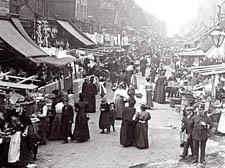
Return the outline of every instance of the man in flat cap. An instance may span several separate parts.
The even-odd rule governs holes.
[[[195,115],[194,110],[194,108],[192,107],[186,107],[185,110],[186,115],[184,123],[181,129],[182,133],[184,131],[186,131],[187,137],[187,139],[184,145],[184,147],[182,155],[179,156],[183,158],[184,158],[188,156],[188,151],[189,147],[191,148],[192,156],[194,155],[193,141],[192,137],[192,133],[190,127],[191,120],[192,120]]]

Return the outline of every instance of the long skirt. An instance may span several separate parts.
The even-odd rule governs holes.
[[[218,125],[217,131],[223,134],[225,134],[225,113],[223,113],[225,112],[221,113]]]
[[[122,119],[122,114],[125,108],[125,103],[123,99],[123,97],[119,96],[117,96],[115,102],[116,117],[116,119]]]
[[[110,123],[109,116],[108,112],[101,112],[99,119],[99,128],[102,129],[109,129],[110,127]]]
[[[86,100],[88,103],[88,108],[87,112],[90,113],[95,113],[96,111],[96,99],[95,95],[88,95],[86,96]]]
[[[75,128],[73,134],[72,140],[77,140],[79,142],[84,142],[88,140],[89,138],[90,140],[90,136],[88,124],[88,119],[85,113],[81,114],[78,113],[76,117],[75,124]]]
[[[134,137],[135,125],[136,125],[135,121],[122,121],[120,132],[120,144],[126,146],[126,147],[131,146],[134,144]]]
[[[52,140],[61,140],[62,138],[62,114],[60,113],[61,114],[56,114],[55,118],[54,119],[50,134],[49,139]]]
[[[135,132],[134,137],[135,135],[135,146],[138,148],[142,149],[147,148],[149,147],[148,138],[148,125],[147,121],[146,123],[142,123],[138,122],[136,124]]]
[[[166,95],[165,94],[165,87],[161,85],[159,85],[155,87],[153,100],[158,103],[164,104],[165,102]]]
[[[152,95],[152,91],[148,90],[146,90],[146,104],[149,108],[154,107],[154,105]]]

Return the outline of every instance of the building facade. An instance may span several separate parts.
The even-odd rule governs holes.
[[[76,0],[48,0],[48,17],[58,17],[58,18],[71,20],[75,19],[76,2]]]
[[[88,17],[87,12],[87,8],[88,4],[87,0],[76,0],[75,9],[75,18],[76,20],[85,21],[87,20],[87,15]]]

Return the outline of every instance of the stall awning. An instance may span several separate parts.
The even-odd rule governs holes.
[[[192,51],[185,51],[178,54],[180,56],[205,56],[205,53],[201,50],[194,50]]]
[[[189,43],[193,43],[197,41],[201,41],[204,37],[208,36],[215,28],[214,26],[212,27],[204,28],[199,31],[199,32],[194,35],[188,43],[191,44]]]
[[[30,60],[37,63],[43,63],[50,64],[56,66],[64,66],[68,64],[69,63],[71,63],[78,60],[75,58],[66,57],[64,58],[59,58],[53,57],[47,56],[49,57],[43,57],[31,58]]]
[[[6,88],[10,87],[8,88],[24,89],[33,90],[38,88],[39,87],[33,84],[23,84],[8,82],[0,81],[0,87],[8,87]]]
[[[9,20],[0,20],[0,37],[9,45],[23,55],[27,57],[45,56],[47,55],[47,54],[36,47],[32,44],[19,33],[21,32],[17,31],[17,30]]]
[[[87,46],[91,46],[96,45],[90,40],[87,39],[89,38],[85,37],[87,35],[85,35],[81,32],[80,32],[73,27],[69,22],[60,20],[57,20],[58,23],[68,32],[78,40],[84,45]]]
[[[208,75],[219,74],[225,73],[225,64],[220,64],[216,65],[203,66],[190,68],[187,69],[193,73],[199,73],[206,76]]]
[[[24,37],[24,38],[32,44],[37,48],[41,50],[40,51],[44,52],[30,37],[27,33],[23,27],[23,26],[18,18],[11,18],[12,21],[14,25],[17,29]],[[46,54],[47,56],[47,53]]]

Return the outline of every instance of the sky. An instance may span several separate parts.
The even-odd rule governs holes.
[[[140,7],[154,15],[160,19],[166,22],[167,31],[167,35],[169,36],[173,36],[175,34],[179,34],[180,27],[187,23],[191,20],[197,15],[198,5],[199,0],[135,0],[139,5]]]

